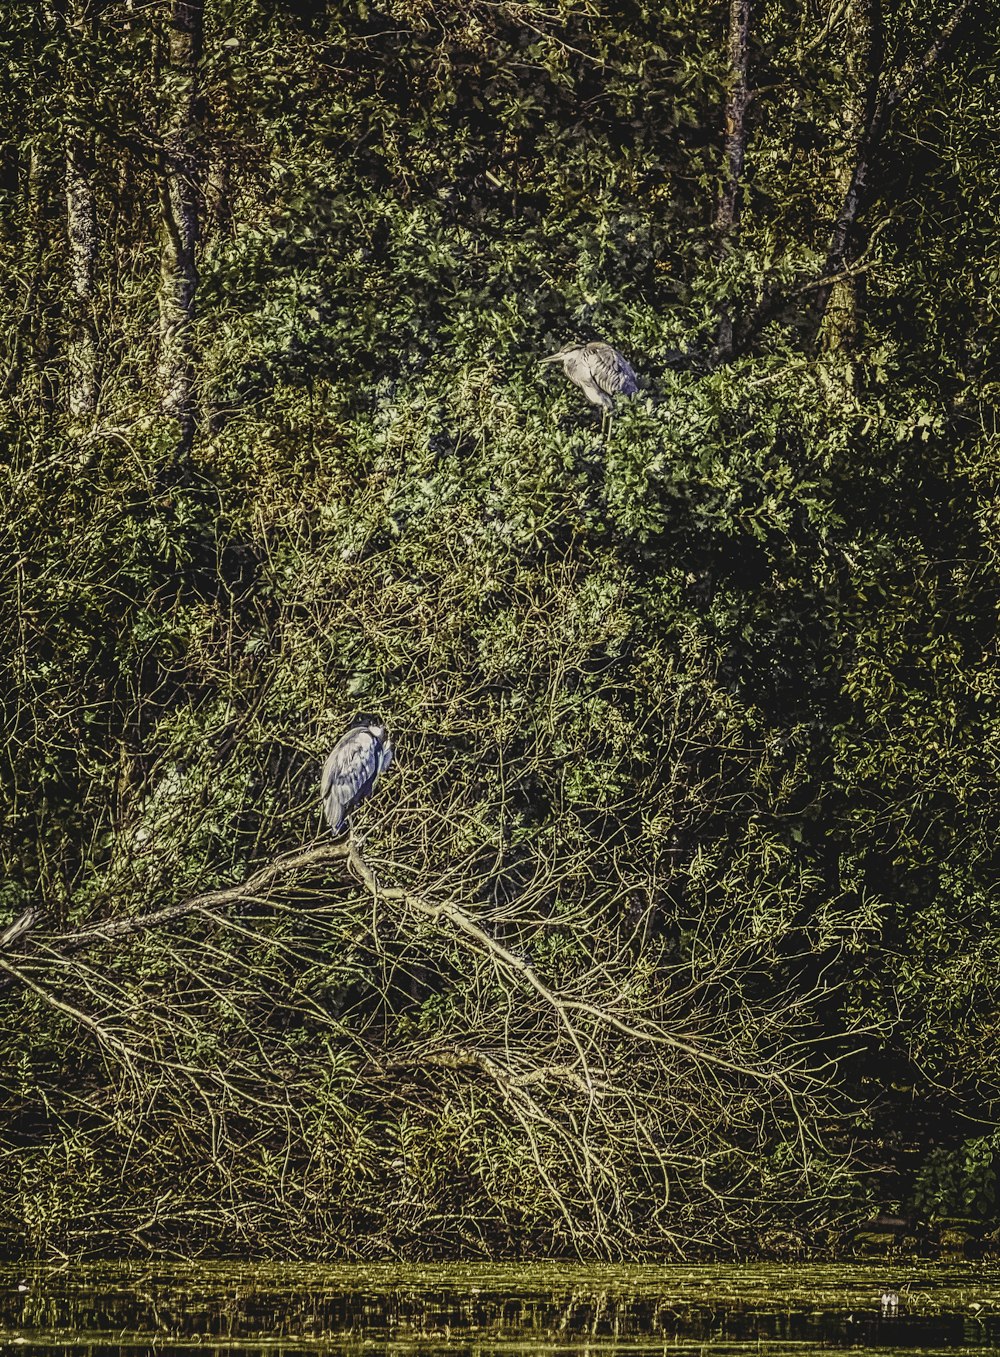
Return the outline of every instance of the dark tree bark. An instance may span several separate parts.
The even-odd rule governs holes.
[[[211,248],[211,237],[219,238],[224,237],[229,233],[232,220],[231,183],[230,168],[227,158],[221,150],[217,149],[210,159],[205,185],[205,212],[207,239],[206,250]]]
[[[163,164],[160,179],[161,233],[159,307],[159,351],[157,378],[162,412],[180,422],[182,449],[190,444],[195,424],[195,385],[194,320],[197,285],[196,250],[199,233],[199,158],[200,106],[197,71],[202,49],[204,9],[203,0],[168,0],[167,61],[162,82],[166,112],[163,142]]]
[[[729,74],[730,82],[725,111],[725,147],[726,167],[714,224],[721,256],[739,217],[739,203],[748,134],[747,114],[752,98],[749,83],[749,64],[752,21],[752,0],[730,0],[728,46]],[[730,306],[722,305],[717,336],[717,352],[720,357],[727,357],[733,349],[733,323]]]
[[[51,221],[62,219],[59,201],[60,157],[46,105],[36,106],[36,114],[24,128],[20,142],[9,144],[12,201],[8,229],[17,232],[21,267],[13,280],[19,293],[16,311],[5,331],[1,348],[6,368],[0,380],[0,397],[15,402],[21,416],[37,417],[43,424],[58,411],[58,346],[56,318],[63,301],[60,276],[61,252],[53,246]],[[35,10],[30,40],[39,89],[57,83],[59,69],[58,14],[52,3],[41,3]]]
[[[919,59],[901,72],[885,91],[880,93],[881,23],[876,0],[856,0],[851,9],[852,16],[862,16],[868,27],[868,36],[861,41],[874,68],[865,100],[864,123],[857,140],[857,148],[853,163],[845,173],[846,184],[840,210],[832,232],[822,272],[822,280],[814,295],[812,326],[815,337],[820,335],[836,284],[857,257],[856,230],[859,217],[873,198],[872,181],[878,153],[896,108],[949,51],[954,42],[958,27],[971,5],[971,0],[957,0],[937,36]]]
[[[725,144],[726,168],[715,220],[715,230],[723,238],[731,232],[739,216],[739,195],[742,179],[747,140],[747,114],[752,97],[749,85],[749,59],[752,16],[751,0],[730,0],[728,51],[730,83],[725,112],[726,139]]]
[[[877,166],[877,158],[896,109],[935,67],[947,56],[954,44],[960,24],[972,7],[972,0],[957,0],[935,38],[919,59],[910,62],[890,81],[883,80],[884,90],[873,84],[866,103],[865,124],[858,132],[855,155],[844,171],[843,181],[846,185],[822,269],[816,277],[789,290],[775,284],[766,287],[759,305],[740,328],[732,347],[734,353],[745,352],[765,325],[794,304],[803,295],[811,298],[806,314],[813,339],[819,339],[834,286],[852,273],[856,255],[852,250],[856,223],[875,196],[873,179]]]
[[[876,121],[883,56],[883,29],[879,0],[851,0],[848,6],[845,61],[848,84],[842,116],[847,154],[837,179],[843,207],[850,199],[856,214],[866,181],[856,182],[862,142]],[[866,243],[855,218],[838,220],[823,272],[828,277],[842,276],[822,289],[815,303],[820,310],[820,340],[827,352],[849,358],[860,349],[863,329],[863,275],[852,274],[848,267],[863,251]]]
[[[58,214],[58,161],[46,153],[47,149],[37,141],[29,149],[27,171],[27,211],[26,256],[29,262],[29,288],[23,312],[27,327],[24,343],[23,374],[29,399],[43,418],[58,413],[58,343],[54,318],[57,267],[54,262],[54,253],[49,246],[49,223],[54,213]]]

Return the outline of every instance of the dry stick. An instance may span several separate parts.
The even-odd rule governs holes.
[[[331,843],[296,851],[277,858],[236,886],[225,887],[193,897],[150,913],[127,918],[107,921],[99,925],[46,939],[46,943],[56,949],[61,958],[82,950],[142,933],[196,913],[204,913],[211,909],[266,898],[266,891],[287,876],[302,869],[348,858],[350,850],[347,844]]]
[[[848,8],[849,0],[840,0],[840,4],[831,4],[825,21],[817,33],[809,41],[798,46],[797,59],[800,63],[804,56],[818,47],[829,37],[835,24],[843,17]]]
[[[311,995],[298,995],[297,1013],[310,1016],[332,1030],[345,1046],[355,1048],[357,1054],[367,1060],[371,1060],[371,1051],[363,1036],[359,1035],[349,1026],[330,1014]],[[256,1048],[267,1071],[275,1076],[279,1073],[254,1026],[243,1014],[237,1013],[233,1018]],[[168,953],[179,969],[202,980],[216,997],[225,998],[224,994],[208,981],[203,971],[196,970],[177,952],[172,950]],[[237,934],[259,942],[265,935],[240,928],[222,916],[206,912],[204,917]],[[253,993],[259,997],[271,996],[266,979],[258,983]],[[237,1068],[245,1068],[247,1074],[253,1078],[255,1071],[243,1061],[236,1061]],[[214,955],[222,962],[228,955],[223,949],[215,948]],[[294,950],[285,948],[286,954],[294,956]],[[205,950],[207,946],[203,941],[200,945]]]
[[[576,1247],[578,1228],[574,1223],[570,1210],[563,1195],[557,1188],[545,1166],[537,1141],[535,1128],[527,1121],[521,1109],[501,1085],[498,1085],[501,1096],[525,1134],[530,1152],[540,1178],[548,1189],[551,1198],[565,1220],[570,1237]]]
[[[207,1073],[180,1060],[140,1051],[113,1034],[93,1017],[51,993],[18,968],[0,958],[0,970],[35,994],[56,1011],[70,1017],[95,1035],[98,1042],[114,1050],[136,1080],[135,1062],[175,1071],[185,1077],[209,1108],[208,1099],[198,1077]],[[274,1110],[274,1103],[254,1096],[247,1089],[238,1089],[239,1097],[257,1107]],[[208,1071],[208,1078],[225,1092],[233,1093],[235,1087],[220,1075]]]
[[[629,1037],[670,1046],[699,1060],[767,1082],[776,1082],[788,1092],[780,1076],[751,1068],[715,1055],[662,1031],[632,1027],[606,1010],[584,1001],[561,999],[540,980],[527,962],[511,953],[475,923],[464,911],[452,903],[430,904],[401,888],[379,886],[374,875],[364,862],[358,862],[361,878],[365,885],[381,898],[405,904],[432,920],[445,917],[460,930],[476,940],[483,949],[526,978],[529,983],[555,1010],[569,1030],[586,1069],[586,1062],[572,1026],[565,1017],[568,1010],[578,1010]],[[588,1088],[593,1090],[592,1082],[588,1078]]]
[[[106,1045],[116,1052],[130,1070],[134,1077],[133,1059],[141,1057],[89,1015],[51,994],[25,974],[0,958],[0,969],[17,982],[25,986],[58,1012],[70,1017],[82,1026],[93,1032],[99,1043]]]
[[[298,870],[344,859],[373,897],[407,905],[433,921],[443,917],[476,942],[487,953],[524,978],[554,1010],[566,1026],[585,1073],[588,1090],[595,1091],[588,1064],[574,1027],[565,1015],[574,1008],[632,1038],[667,1045],[701,1061],[766,1082],[775,1082],[788,1094],[789,1090],[780,1076],[748,1067],[714,1054],[658,1029],[633,1028],[602,1008],[577,1000],[562,1000],[540,980],[528,963],[512,953],[475,923],[468,914],[453,903],[431,904],[401,887],[382,887],[355,844],[347,842],[317,845],[280,856],[236,886],[220,888],[144,915],[107,922],[99,926],[48,940],[62,958],[83,949],[134,935],[193,914],[266,896],[267,889]]]
[[[431,905],[400,887],[380,888],[375,876],[356,848],[352,848],[349,860],[350,865],[375,899],[382,898],[404,904],[434,921],[442,917],[446,918],[462,932],[475,940],[485,952],[499,960],[510,969],[524,976],[541,997],[552,1007],[563,1024],[578,1055],[589,1092],[593,1095],[593,1085],[588,1061],[573,1025],[566,1016],[565,1008],[556,995],[545,986],[527,963],[510,952],[481,928],[459,907],[450,903]]]
[[[594,1176],[595,1161],[585,1136],[575,1139],[532,1098],[520,1081],[516,1082],[501,1065],[482,1052],[477,1052],[477,1062],[482,1069],[491,1075],[503,1099],[528,1134],[534,1152],[534,1139],[521,1110],[521,1105],[525,1106],[535,1122],[547,1127],[563,1145],[566,1152],[572,1160],[584,1186],[596,1219],[603,1221],[605,1214],[591,1184]],[[536,1163],[545,1182],[569,1222],[562,1196],[551,1181],[536,1154]],[[613,1171],[598,1160],[596,1164],[596,1174],[615,1187]]]
[[[350,864],[374,896],[402,903],[433,920],[444,917],[507,967],[522,976],[554,1010],[566,1029],[579,1056],[590,1094],[593,1098],[593,1085],[588,1064],[575,1027],[568,1016],[570,1009],[585,1013],[598,1022],[634,1039],[671,1047],[690,1056],[695,1060],[777,1086],[785,1094],[795,1119],[804,1167],[808,1162],[805,1128],[796,1097],[786,1080],[776,1072],[751,1068],[706,1051],[660,1030],[633,1027],[598,1006],[577,1000],[562,1000],[541,981],[527,963],[511,953],[482,929],[462,910],[452,903],[432,905],[399,887],[382,888],[358,851],[351,851]]]
[[[30,906],[0,935],[0,947],[8,947],[29,932],[37,917],[36,911]]]

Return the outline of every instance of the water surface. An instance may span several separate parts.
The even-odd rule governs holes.
[[[190,1357],[334,1353],[341,1357],[491,1357],[517,1353],[564,1354],[568,1357],[605,1357],[659,1353],[673,1357],[797,1357],[831,1351],[973,1354],[1000,1351],[1000,1267],[994,1264],[878,1263],[827,1266],[812,1264],[716,1266],[452,1265],[241,1265],[226,1263],[50,1266],[0,1272],[0,1357],[137,1357],[141,1352]]]

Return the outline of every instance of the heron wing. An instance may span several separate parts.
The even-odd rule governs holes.
[[[383,752],[378,739],[365,727],[348,731],[338,742],[324,764],[321,781],[321,793],[327,818],[334,831],[340,829],[349,810],[366,794],[380,769],[380,758]]]
[[[624,357],[609,345],[598,343],[587,347],[588,366],[595,384],[602,390],[612,395],[634,395],[639,391],[636,373]]]

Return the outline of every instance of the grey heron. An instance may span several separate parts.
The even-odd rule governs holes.
[[[612,411],[616,395],[632,396],[638,393],[639,389],[636,373],[624,356],[607,343],[597,341],[583,344],[568,344],[557,352],[539,360],[543,365],[561,363],[565,375],[582,390],[588,401],[608,412]],[[607,414],[602,413],[602,426]]]
[[[379,774],[392,764],[394,751],[385,726],[378,717],[366,714],[357,716],[348,731],[341,737],[325,761],[321,779],[321,791],[324,813],[332,831],[337,835],[342,832],[352,810],[368,797]]]

